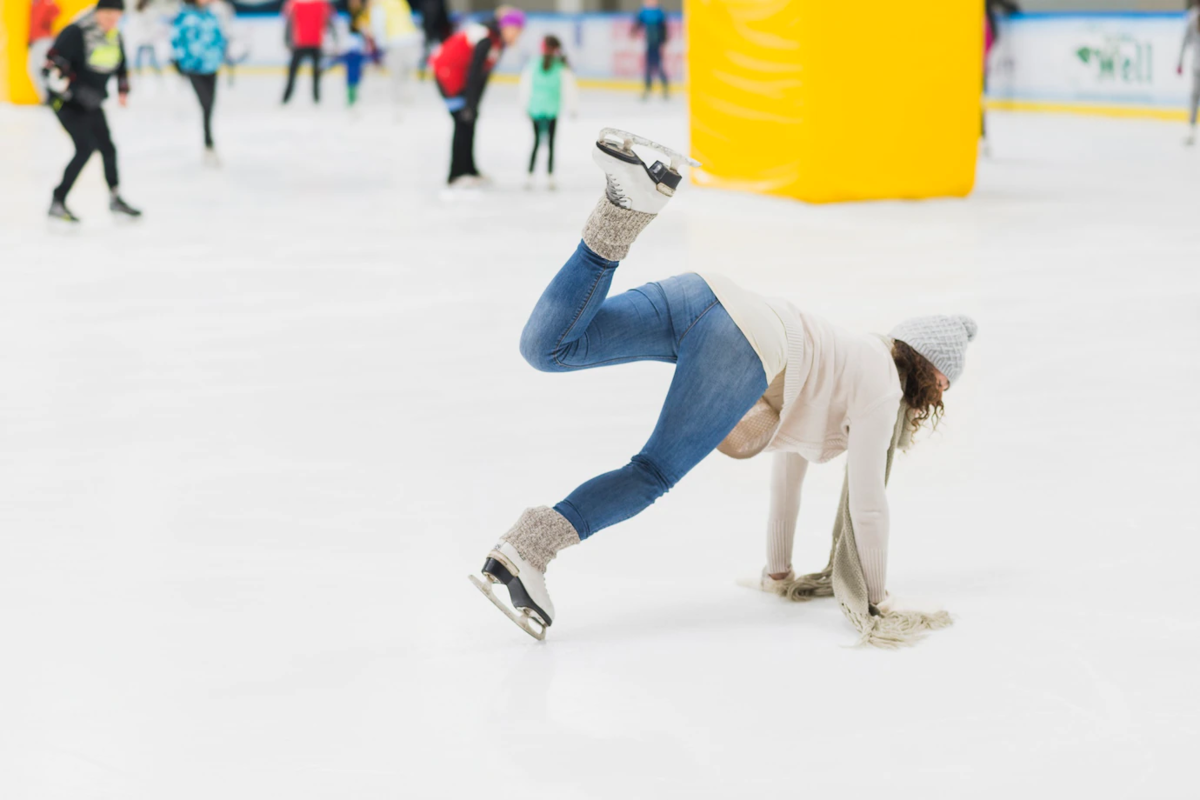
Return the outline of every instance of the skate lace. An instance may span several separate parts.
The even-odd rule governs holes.
[[[633,204],[627,196],[620,185],[611,174],[606,174],[607,179],[606,194],[608,200],[615,205],[629,210]]]

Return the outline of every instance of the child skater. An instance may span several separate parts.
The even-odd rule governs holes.
[[[358,98],[358,88],[361,83],[364,63],[369,60],[374,63],[378,61],[377,52],[363,35],[357,32],[353,32],[349,35],[346,51],[340,55],[332,58],[330,63],[342,63],[345,68],[347,93],[347,105],[352,108],[356,105]]]
[[[526,184],[526,189],[532,189],[537,155],[544,134],[548,148],[548,188],[554,190],[556,186],[554,179],[554,153],[557,122],[563,107],[573,116],[577,113],[578,94],[575,79],[563,52],[561,40],[552,35],[547,35],[543,40],[541,57],[530,61],[521,77],[520,91],[521,101],[532,121],[534,134],[534,143],[529,165],[529,177]]]

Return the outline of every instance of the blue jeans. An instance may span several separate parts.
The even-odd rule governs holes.
[[[603,259],[582,243],[543,292],[521,336],[522,356],[539,371],[562,372],[647,360],[675,363],[675,373],[656,426],[648,442],[625,466],[586,481],[555,507],[584,539],[600,530],[637,515],[674,485],[717,446],[767,390],[766,376],[759,357],[703,279],[693,274],[678,276],[606,298],[617,263]]]

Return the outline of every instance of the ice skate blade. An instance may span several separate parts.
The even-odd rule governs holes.
[[[492,591],[492,583],[484,581],[474,575],[469,575],[468,579],[499,609],[520,628],[536,640],[541,641],[545,640],[546,627],[540,624],[540,620],[526,613],[522,614],[516,613],[501,601]]]
[[[668,157],[671,162],[669,167],[678,173],[680,165],[687,165],[693,167],[700,167],[701,163],[671,148],[667,147],[647,138],[616,128],[603,128],[598,135],[596,143],[609,143],[613,140],[620,140],[622,149],[631,152],[631,145],[637,144],[654,150]]]

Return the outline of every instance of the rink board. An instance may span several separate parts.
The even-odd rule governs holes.
[[[1003,23],[1000,36],[989,58],[988,101],[1015,110],[1042,110],[1180,119],[1191,87],[1190,61],[1181,76],[1176,71],[1185,29],[1185,16],[1181,13],[1130,13],[1122,14],[1021,14]]]

